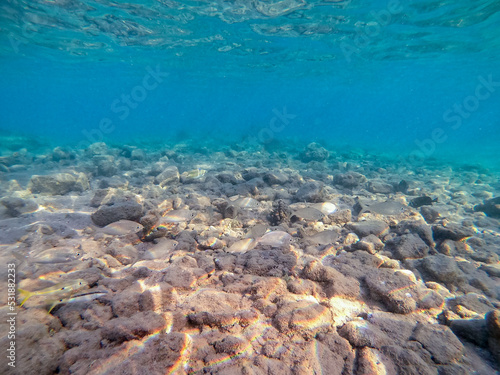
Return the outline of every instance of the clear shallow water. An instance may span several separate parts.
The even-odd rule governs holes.
[[[1,111],[0,130],[33,137],[52,145],[65,144],[80,148],[100,139],[114,144],[139,142],[150,146],[175,142],[205,144],[213,149],[237,143],[245,147],[254,146],[300,148],[307,142],[318,141],[333,150],[360,149],[422,163],[436,157],[458,162],[480,163],[490,168],[498,167],[500,132],[500,4],[495,1],[408,1],[271,1],[199,2],[147,1],[146,2],[69,1],[4,1],[0,7],[0,95]]]

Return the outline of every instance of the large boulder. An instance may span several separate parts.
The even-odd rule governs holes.
[[[63,195],[73,191],[78,192],[82,192],[90,188],[88,179],[84,173],[55,173],[57,174],[45,175],[33,175],[28,186],[32,193],[39,193],[55,195]]]
[[[103,227],[114,222],[121,220],[125,220],[138,221],[143,215],[143,206],[135,201],[124,201],[109,205],[104,205],[99,207],[91,216],[92,221],[98,226]]]

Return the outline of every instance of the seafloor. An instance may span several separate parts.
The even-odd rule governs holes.
[[[46,375],[50,374],[323,374],[495,374],[500,360],[500,229],[500,176],[481,167],[433,162],[415,166],[355,152],[336,153],[313,143],[298,153],[234,149],[193,151],[182,145],[156,150],[96,143],[84,150],[58,149],[35,155],[23,149],[0,157],[0,237],[2,266],[15,261],[20,305],[29,292],[36,292],[17,308],[16,344],[16,368],[9,373]],[[8,322],[2,318],[2,348],[8,347]],[[1,297],[6,301],[7,283],[2,282]],[[7,268],[2,267],[1,277],[7,281]],[[7,317],[7,307],[2,307],[2,317]]]

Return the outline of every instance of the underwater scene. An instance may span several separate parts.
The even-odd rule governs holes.
[[[0,374],[150,375],[434,375],[499,374],[500,362],[500,1],[493,0],[1,0],[0,13]]]

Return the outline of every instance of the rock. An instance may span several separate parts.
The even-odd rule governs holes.
[[[433,229],[434,239],[437,241],[449,239],[455,241],[461,241],[469,237],[472,237],[475,233],[472,228],[450,223],[445,226],[441,225],[434,225],[432,229]]]
[[[342,225],[348,223],[352,220],[352,214],[351,210],[347,209],[343,209],[335,212],[327,216],[332,221],[332,223],[338,225]]]
[[[58,174],[44,175],[33,175],[27,187],[34,193],[42,193],[54,195],[64,195],[71,191],[80,192],[90,189],[88,179],[84,173],[56,173]]]
[[[6,213],[10,216],[17,217],[25,213],[30,212],[36,211],[38,208],[38,204],[33,200],[14,197],[7,197],[0,199],[0,203],[7,208]]]
[[[355,172],[348,172],[344,174],[338,174],[334,176],[334,181],[333,179],[334,184],[342,186],[346,188],[352,188],[357,187],[363,183],[367,180],[365,176],[359,173]]]
[[[432,355],[432,359],[438,364],[449,364],[460,359],[463,353],[464,348],[463,345],[457,337],[452,332],[449,327],[431,324],[418,324],[412,335],[412,339],[421,343],[424,348]]]
[[[278,201],[273,202],[273,208],[268,218],[272,226],[276,226],[282,223],[286,223],[290,220],[291,211],[285,201],[281,199],[276,200]]]
[[[104,324],[101,330],[102,337],[110,341],[122,342],[132,340],[136,340],[153,333],[158,332],[165,328],[167,323],[163,317],[153,312],[147,311],[149,312],[140,312],[128,318],[124,317],[112,319]]]
[[[116,353],[103,359],[99,358],[96,362],[91,365],[99,371],[90,373],[90,375],[97,375],[105,367],[107,375],[121,375],[134,373],[137,368],[144,374],[172,374],[179,373],[180,364],[185,363],[189,360],[186,349],[191,344],[191,340],[188,334],[179,333],[175,332],[169,333],[160,332],[143,343],[142,350],[137,350],[137,341],[125,342]],[[199,351],[196,347],[195,352]]]
[[[433,223],[440,217],[440,213],[435,209],[429,206],[423,206],[419,209],[422,216],[423,216],[426,222],[430,224]]]
[[[107,145],[103,142],[97,142],[92,144],[86,149],[85,150],[85,154],[90,157],[92,157],[96,155],[105,155],[109,152]]]
[[[133,264],[137,261],[138,257],[138,253],[136,249],[131,245],[126,245],[124,246],[114,246],[109,249],[109,254],[117,260],[123,265],[128,265]]]
[[[489,276],[494,277],[500,278],[500,267],[494,265],[482,264],[479,269],[487,273]]]
[[[379,236],[386,232],[389,228],[389,227],[385,222],[376,220],[369,220],[365,221],[350,223],[345,226],[350,230],[357,234],[360,238],[368,236],[372,234],[376,236]]]
[[[317,294],[318,289],[319,289],[315,283],[309,280],[297,279],[292,279],[287,282],[287,289],[292,293],[300,295],[313,295]]]
[[[114,295],[111,301],[113,315],[119,317],[130,317],[139,312],[140,310],[140,306],[139,301],[141,293],[129,289]]]
[[[132,160],[144,160],[146,159],[146,155],[143,149],[134,149],[131,151],[130,158]]]
[[[287,180],[289,180],[287,175],[281,172],[277,171],[272,171],[274,172],[269,172],[265,174],[264,173],[263,179],[267,184],[272,185],[283,185],[289,181]]]
[[[222,183],[228,183],[234,185],[238,184],[238,180],[233,173],[225,172],[224,172],[216,175],[216,178]]]
[[[367,347],[363,347],[357,351],[357,362],[356,375],[395,374],[397,373],[397,369],[392,360],[379,350]]]
[[[348,340],[352,346],[357,348],[368,347],[379,349],[383,346],[391,344],[392,340],[378,327],[364,320],[354,320],[343,325],[338,331],[339,335]]]
[[[418,289],[415,283],[406,275],[399,271],[395,272],[388,269],[379,269],[377,272],[371,273],[366,276],[365,280],[369,290],[374,298],[379,300],[387,307],[389,311],[401,314],[407,314],[415,311],[417,307]]]
[[[422,261],[422,267],[424,271],[429,275],[431,280],[444,283],[444,284],[449,285],[458,284],[464,280],[464,276],[458,267],[456,261],[452,258],[442,254],[437,255],[425,257]]]
[[[411,233],[418,235],[429,247],[435,247],[433,236],[432,227],[420,221],[412,221],[406,220],[398,223],[396,227],[396,232],[401,235]]]
[[[473,252],[469,254],[470,258],[476,261],[484,263],[493,264],[498,264],[499,260],[499,257],[495,252],[491,251],[476,251],[478,252]]]
[[[353,278],[345,276],[334,268],[322,265],[316,260],[307,264],[302,271],[301,276],[304,278],[318,282],[323,283],[323,289],[328,299],[330,297],[339,296],[351,298],[359,298],[360,288],[359,282]]]
[[[326,345],[321,342],[317,341],[314,344],[314,350],[316,353],[320,368],[318,372],[314,371],[316,373],[332,375],[342,375],[342,373],[347,374],[348,372],[347,368],[348,366],[343,356],[333,351]],[[280,372],[283,374],[285,372]]]
[[[429,252],[429,248],[424,242],[421,238],[413,234],[406,234],[401,236],[396,237],[386,242],[386,250],[391,251],[395,259],[401,260],[410,259],[422,258],[426,256]]]
[[[367,186],[367,190],[373,193],[377,194],[389,194],[393,192],[393,186],[390,184],[380,181],[373,180],[368,182]]]
[[[114,157],[109,155],[99,155],[93,157],[93,163],[97,166],[97,170],[96,174],[97,176],[112,177],[118,173],[118,169],[116,165]]]
[[[320,162],[326,160],[329,156],[329,152],[318,144],[313,142],[313,143],[308,144],[307,146],[302,152],[299,157],[300,157],[301,161],[307,163],[311,161],[316,161]]]
[[[365,237],[364,237],[357,242],[352,245],[351,248],[357,250],[362,250],[374,255],[377,250],[381,250],[384,246],[383,242],[376,236],[372,234],[369,235]]]
[[[493,305],[488,299],[481,295],[474,293],[467,293],[466,295],[460,296],[453,299],[449,299],[447,303],[453,311],[458,312],[464,308],[477,314],[481,315],[489,312],[495,309]]]
[[[186,289],[190,289],[196,286],[196,282],[198,278],[193,270],[177,266],[171,266],[164,270],[163,271],[163,276],[161,281],[168,283],[173,286],[179,288]]]
[[[301,276],[307,279],[318,282],[325,282],[332,281],[339,277],[339,275],[343,275],[332,267],[324,266],[319,261],[315,260],[310,262],[306,265],[302,271]]]
[[[246,181],[254,180],[252,179],[260,178],[262,175],[262,173],[258,168],[254,167],[243,169],[242,176]]]
[[[486,325],[488,332],[490,336],[495,338],[500,339],[500,310],[496,309],[491,311],[487,313],[485,317]]]
[[[395,345],[387,346],[382,348],[382,353],[391,359],[397,369],[397,374],[414,375],[437,375],[438,371],[435,367],[426,362],[419,354],[412,350],[400,347]]]
[[[301,334],[311,338],[318,334],[320,332],[327,332],[331,329],[330,314],[328,309],[324,306],[309,300],[302,300],[295,302],[287,302],[279,304],[277,312],[273,318],[273,323],[280,332],[285,333],[293,332]]]
[[[482,319],[455,319],[450,321],[449,327],[454,333],[456,335],[460,337],[481,347],[488,347],[488,332],[487,327],[486,320]]]
[[[155,183],[160,185],[161,187],[165,187],[179,182],[180,181],[180,177],[178,169],[176,166],[169,166],[166,168],[159,174],[155,177]]]
[[[487,215],[491,217],[500,218],[500,197],[494,197],[494,198],[484,201],[482,205],[478,205],[474,207],[474,211],[479,212],[483,212]]]
[[[486,327],[487,332],[489,337],[488,340],[488,347],[493,356],[498,363],[500,360],[500,310],[494,310],[487,313],[485,317]]]
[[[247,273],[262,276],[268,276],[281,277],[284,275],[290,275],[297,262],[296,256],[292,253],[285,253],[280,250],[253,250],[243,254],[239,254],[236,260],[236,265],[241,266],[246,274]]]
[[[239,294],[229,293],[213,289],[203,288],[187,298],[183,305],[187,311],[191,311],[187,316],[190,323],[197,326],[207,325],[213,327],[227,327],[236,324],[246,325],[250,324],[258,319],[259,315],[255,310],[251,308],[251,301]]]
[[[143,216],[143,209],[142,205],[134,201],[123,201],[110,205],[100,206],[98,210],[91,215],[92,221],[98,226],[103,227],[107,225],[120,220],[124,220],[137,221]]]
[[[69,150],[59,147],[55,147],[57,148],[54,148],[50,156],[52,160],[56,162],[63,161],[74,160],[76,157],[75,153]]]
[[[310,202],[317,203],[325,201],[325,197],[324,184],[320,182],[312,180],[306,183],[301,187],[299,189],[295,195],[295,201],[302,202]]]
[[[245,340],[239,337],[229,335],[223,339],[219,341],[215,342],[214,346],[217,353],[225,353],[233,355],[241,351],[244,347],[248,346],[249,343]]]

